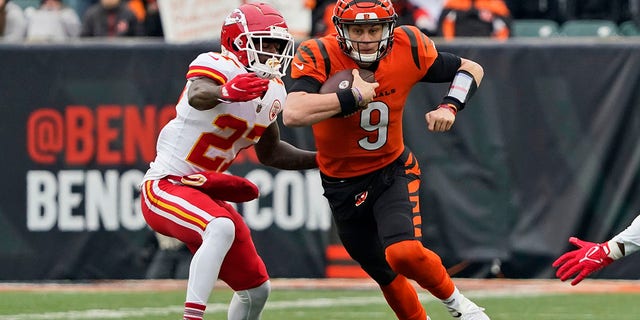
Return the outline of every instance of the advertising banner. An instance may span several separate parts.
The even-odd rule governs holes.
[[[48,46],[22,46],[0,49],[3,70],[0,106],[5,147],[1,159],[6,181],[0,189],[0,260],[12,262],[0,267],[0,280],[128,278],[142,278],[157,247],[155,238],[140,213],[138,187],[149,163],[155,158],[155,141],[161,127],[175,115],[174,105],[183,89],[188,64],[201,52],[206,52],[209,48],[167,46],[163,44],[131,48],[127,46],[87,46],[71,48]],[[254,240],[273,276],[324,277],[324,248],[327,244],[331,221],[328,205],[323,197],[317,171],[300,172],[296,171],[281,172],[260,165],[253,149],[243,152],[229,169],[230,173],[247,177],[261,188],[261,198],[237,206],[254,234]],[[300,264],[281,264],[282,252],[299,257]],[[8,72],[18,72],[17,78],[7,78]],[[303,142],[308,149],[314,147],[310,141]],[[290,139],[289,134],[283,130],[283,139]]]

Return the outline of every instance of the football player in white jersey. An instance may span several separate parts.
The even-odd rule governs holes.
[[[260,163],[282,169],[300,170],[316,168],[315,152],[300,150],[281,140],[276,119],[283,107],[286,91],[281,79],[292,58],[294,41],[281,14],[268,4],[243,4],[227,16],[221,31],[221,52],[201,53],[190,65],[186,77],[188,81],[176,107],[177,115],[162,130],[157,141],[157,155],[144,177],[141,200],[142,212],[149,226],[155,231],[178,239],[185,243],[194,254],[190,267],[183,319],[193,320],[202,319],[211,292],[217,279],[223,280],[235,291],[229,307],[228,319],[259,319],[270,291],[270,282],[264,263],[257,253],[250,236],[250,231],[237,211],[225,201],[248,201],[258,196],[257,187],[246,179],[223,173],[241,150],[254,145]]]
[[[571,283],[572,285],[576,285],[592,273],[605,267],[614,261],[631,254],[640,251],[640,216],[639,214],[626,229],[619,233],[608,241],[603,243],[594,243],[581,240],[575,237],[570,237],[569,242],[580,248],[575,250],[568,252],[559,257],[553,264],[554,267],[559,267],[555,275],[563,281],[567,280],[575,276]]]

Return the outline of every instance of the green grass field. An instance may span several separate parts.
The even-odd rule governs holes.
[[[184,294],[182,290],[153,292],[75,292],[71,291],[57,292],[28,292],[24,291],[0,292],[0,320],[41,319],[140,319],[157,320],[180,319]],[[484,306],[493,320],[531,320],[535,319],[564,320],[587,320],[596,319],[635,320],[640,319],[640,293],[620,294],[607,293],[593,294],[572,294],[530,295],[526,294],[488,295],[484,297],[479,293],[468,294],[480,305]],[[377,291],[373,290],[280,290],[273,291],[263,316],[263,320],[297,320],[396,319],[387,306]],[[217,289],[211,297],[206,319],[226,319],[226,307],[231,295],[228,289]],[[441,304],[427,295],[421,296],[432,320],[451,319]]]

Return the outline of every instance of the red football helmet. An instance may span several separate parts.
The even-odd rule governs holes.
[[[337,38],[343,51],[358,62],[365,63],[372,63],[381,59],[389,52],[393,42],[393,32],[397,19],[397,15],[390,0],[338,0],[334,8],[333,17],[333,22],[338,34]],[[356,41],[349,38],[348,26],[358,24],[363,25],[368,24],[382,24],[382,38],[378,41],[378,49],[375,53],[367,54],[362,54],[356,49],[360,43],[370,43],[362,41]]]
[[[265,3],[250,3],[241,6],[230,13],[225,20],[221,32],[221,43],[223,53],[232,54],[250,71],[254,72],[262,78],[269,78],[280,77],[284,75],[293,57],[294,43],[293,37],[288,31],[287,25],[283,17],[276,9]],[[279,45],[277,53],[263,51],[263,42],[274,42]]]

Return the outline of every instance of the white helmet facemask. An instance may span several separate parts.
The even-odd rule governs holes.
[[[255,73],[261,78],[270,79],[284,76],[287,69],[293,57],[294,44],[294,40],[291,34],[284,28],[275,26],[271,26],[269,31],[261,31],[247,32],[236,38],[236,42],[243,38],[246,38],[247,44],[236,43],[237,47],[242,51],[246,51],[248,62],[247,69]],[[281,45],[278,52],[274,53],[262,50],[264,42],[279,42]],[[260,61],[261,56],[266,59],[264,63]],[[243,35],[246,37],[241,37]]]

